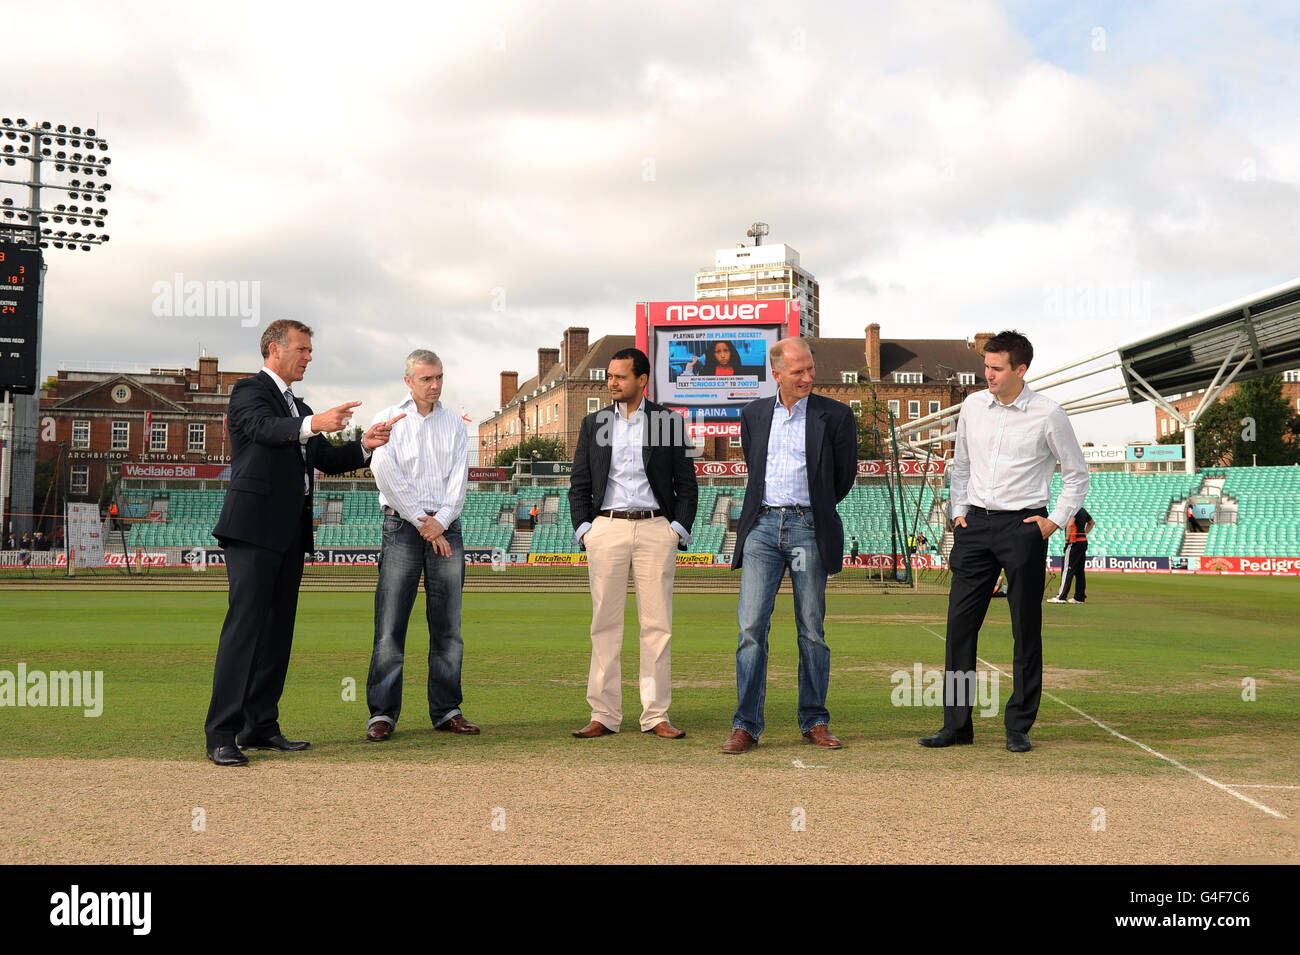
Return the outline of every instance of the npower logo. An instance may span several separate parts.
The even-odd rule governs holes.
[[[773,307],[771,303],[755,303],[709,304],[676,304],[665,309],[666,321],[735,321],[758,320],[762,318],[763,310]],[[785,303],[780,302],[782,309]]]

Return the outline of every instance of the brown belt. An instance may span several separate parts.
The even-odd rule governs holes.
[[[640,510],[620,511],[610,510],[600,511],[598,515],[618,519],[638,520],[654,518],[663,516],[663,511],[656,509],[654,510]]]

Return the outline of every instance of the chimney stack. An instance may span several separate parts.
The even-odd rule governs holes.
[[[500,405],[503,409],[518,391],[518,372],[514,371],[502,371],[500,374]]]
[[[562,352],[562,358],[566,374],[571,375],[587,354],[589,329],[582,327],[570,327],[563,333]]]
[[[868,375],[870,380],[877,381],[881,378],[880,326],[877,322],[866,326],[865,351],[865,357],[868,368]]]
[[[218,359],[214,357],[209,357],[204,354],[199,359],[199,391],[203,393],[216,393],[218,389]]]
[[[538,348],[538,385],[541,386],[548,371],[558,362],[560,350],[555,348]]]
[[[978,333],[975,335],[974,346],[977,354],[984,356],[985,347],[988,341],[995,337],[995,333]]]

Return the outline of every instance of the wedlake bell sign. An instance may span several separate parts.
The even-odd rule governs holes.
[[[214,480],[229,479],[231,469],[229,465],[150,463],[123,462],[121,466],[121,478],[138,479]]]

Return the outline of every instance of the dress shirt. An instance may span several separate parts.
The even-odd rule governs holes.
[[[1004,405],[987,390],[973,394],[964,400],[958,423],[951,482],[951,517],[963,517],[972,505],[998,511],[1044,508],[1050,502],[1050,484],[1057,460],[1061,463],[1063,489],[1048,519],[1062,528],[1082,504],[1089,487],[1089,475],[1082,451],[1065,411],[1054,401],[1024,386],[1014,402]]]
[[[379,492],[379,504],[391,508],[417,529],[421,526],[418,518],[431,514],[445,530],[457,519],[463,508],[467,489],[467,439],[461,416],[437,400],[427,416],[420,416],[414,399],[408,395],[406,399],[379,412],[372,423],[377,424],[405,413],[406,417],[394,422],[389,442],[375,449],[371,466]]]
[[[615,403],[610,439],[611,443],[611,458],[609,476],[600,510],[652,510],[658,507],[644,470],[643,450],[647,420],[644,395],[636,410],[626,415],[620,412],[625,410],[625,403]]]
[[[774,406],[768,441],[763,501],[765,506],[811,505],[806,458],[806,427],[807,397],[799,399],[792,409],[787,409],[778,396]]]
[[[610,434],[611,450],[610,468],[604,497],[598,511],[656,510],[658,505],[645,473],[643,450],[648,417],[644,409],[645,399],[643,394],[641,401],[631,414],[625,414],[627,402],[615,402],[613,423]],[[670,525],[679,538],[689,546],[690,534],[669,515]],[[575,542],[579,544],[591,526],[591,522],[583,522],[575,532]]]
[[[268,367],[264,366],[263,371],[270,376],[282,396],[287,409],[291,401],[287,393],[291,387],[279,375]],[[312,431],[311,426],[312,416],[303,416],[299,439],[300,443],[305,445],[317,432]],[[292,406],[296,412],[300,412],[295,401]]]

